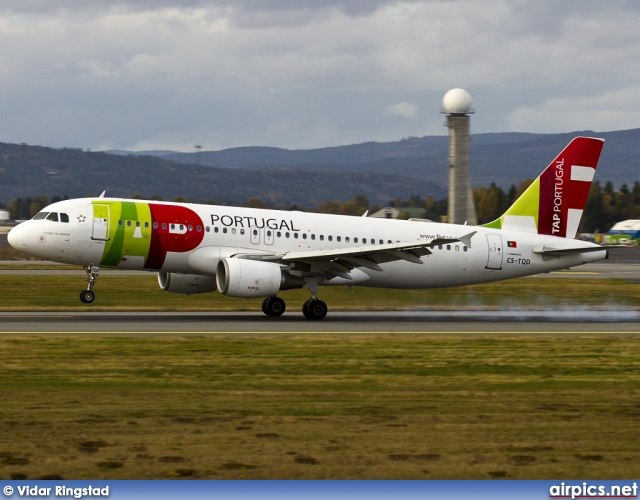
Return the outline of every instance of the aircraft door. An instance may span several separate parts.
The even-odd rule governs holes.
[[[503,250],[503,244],[501,236],[498,234],[487,234],[488,246],[488,261],[485,269],[502,270]]]
[[[92,239],[97,240],[106,241],[110,239],[109,232],[109,206],[105,204],[93,204],[93,224]]]

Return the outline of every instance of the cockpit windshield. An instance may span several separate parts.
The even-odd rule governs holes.
[[[31,220],[48,220],[56,222],[61,222],[68,223],[69,219],[68,214],[64,213],[50,212],[38,212]]]

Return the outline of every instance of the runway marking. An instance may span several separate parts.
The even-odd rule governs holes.
[[[97,335],[212,335],[247,335],[258,336],[281,335],[349,335],[353,336],[360,335],[519,335],[582,335],[586,336],[593,335],[640,335],[640,331],[589,331],[500,331],[496,332],[486,331],[369,331],[317,331],[313,332],[281,331],[266,332],[244,331],[226,331],[220,332],[214,331],[204,332],[200,331],[186,332],[139,331],[123,332],[94,331],[90,332],[78,331],[50,331],[34,332],[14,331],[0,332],[0,335],[84,335],[88,336]]]

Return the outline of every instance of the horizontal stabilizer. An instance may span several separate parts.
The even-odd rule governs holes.
[[[610,246],[591,246],[589,247],[565,248],[564,249],[544,248],[540,250],[533,250],[534,254],[542,255],[545,260],[552,258],[558,258],[563,256],[584,253],[588,253],[604,251],[609,251],[607,250],[614,247]]]

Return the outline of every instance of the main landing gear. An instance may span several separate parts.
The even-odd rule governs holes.
[[[262,310],[265,315],[272,317],[278,317],[282,315],[285,311],[286,307],[284,300],[276,296],[272,296],[264,299],[262,306]]]
[[[303,315],[310,320],[321,320],[327,315],[328,309],[326,303],[317,298],[317,278],[310,278],[305,280],[305,287],[311,291],[312,295],[311,299],[307,300],[304,304],[302,308]],[[265,315],[272,317],[279,317],[285,312],[286,306],[284,300],[276,296],[271,296],[264,299],[262,306],[262,310]]]
[[[303,304],[302,310],[303,314],[307,319],[312,320],[320,320],[324,318],[327,314],[328,310],[326,303],[316,298],[311,298]]]
[[[100,270],[98,266],[89,265],[85,267],[85,271],[87,274],[86,280],[88,283],[87,289],[82,291],[80,294],[80,299],[83,303],[87,304],[91,304],[95,299],[95,295],[92,289],[96,282]]]
[[[322,320],[327,314],[328,309],[326,303],[316,298],[311,298],[305,302],[302,308],[303,315],[310,320]],[[262,306],[262,310],[265,315],[272,317],[279,317],[286,311],[286,305],[284,300],[276,296],[272,296],[264,299]]]

